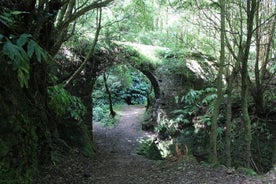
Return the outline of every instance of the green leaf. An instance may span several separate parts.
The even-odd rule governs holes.
[[[4,45],[2,51],[5,55],[7,55],[10,60],[10,62],[12,65],[14,70],[17,70],[17,76],[21,87],[28,86],[29,74],[29,58],[26,52],[23,48],[23,47],[13,44],[12,42],[8,40]],[[26,41],[23,40],[25,39],[21,40],[19,45]],[[27,36],[28,35],[24,35],[22,38]]]
[[[45,50],[40,47],[42,59],[45,61],[47,61],[47,55]]]
[[[0,35],[0,40],[1,42],[4,37],[1,33]]]
[[[21,47],[17,47],[19,55],[20,58],[23,63],[27,63],[29,60],[29,58],[25,50]]]
[[[17,46],[21,47],[25,45],[28,39],[28,38],[32,37],[28,34],[21,34],[19,38],[17,39],[16,44]]]
[[[11,11],[10,14],[13,15],[27,14],[30,12],[22,11]]]
[[[5,16],[1,15],[0,16],[0,22],[6,26],[6,27],[10,27],[9,26],[8,22],[9,24],[12,20],[9,18]]]
[[[27,48],[27,53],[30,59],[32,57],[34,53],[35,53],[37,61],[40,63],[41,63],[42,59],[46,61],[47,59],[47,55],[43,48],[40,47],[39,44],[32,40],[31,39],[28,43]]]
[[[19,82],[20,82],[20,86],[23,87],[25,86],[28,87],[29,74],[25,73],[21,70],[18,70],[17,72],[18,76],[17,74],[18,78]]]
[[[42,53],[40,47],[36,46],[35,49],[36,59],[37,59],[39,63],[41,63],[41,59]]]
[[[27,49],[27,53],[30,59],[32,57],[35,49],[36,46],[37,48],[37,45],[35,41],[31,40],[28,42]]]
[[[8,41],[4,44],[3,49],[4,50],[2,50],[4,54],[8,56],[11,60],[14,60],[16,53],[18,53],[18,52],[15,46],[12,42]]]

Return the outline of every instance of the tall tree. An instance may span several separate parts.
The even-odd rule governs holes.
[[[210,149],[211,149],[209,157],[210,161],[214,163],[218,161],[217,156],[217,136],[218,120],[220,108],[222,102],[223,94],[223,78],[222,80],[223,75],[223,71],[225,60],[225,33],[225,0],[220,0],[220,4],[221,10],[220,14],[221,18],[220,40],[221,48],[220,53],[220,57],[219,68],[217,78],[217,96],[214,110],[212,116],[212,121],[210,137]]]
[[[79,18],[91,10],[97,9],[106,6],[114,0],[92,1],[87,1],[69,0],[65,1],[57,0],[25,0],[21,1],[13,0],[5,0],[0,2],[0,36],[1,40],[0,47],[1,63],[0,61],[1,77],[0,86],[5,86],[3,90],[1,89],[0,97],[4,99],[8,96],[12,99],[12,103],[8,101],[1,101],[0,119],[6,122],[1,128],[4,127],[8,130],[13,130],[15,125],[17,127],[16,131],[5,131],[5,135],[0,135],[1,140],[7,140],[11,137],[18,137],[21,142],[15,142],[7,146],[8,153],[17,153],[16,155],[5,154],[3,159],[1,156],[1,167],[8,171],[14,169],[18,174],[28,176],[31,172],[27,169],[37,170],[37,163],[42,161],[51,157],[53,149],[53,144],[57,137],[57,118],[49,108],[49,101],[47,92],[49,85],[53,85],[52,77],[54,74],[51,66],[56,65],[53,58],[56,54],[63,43],[68,40],[75,30],[74,23]]]
[[[227,167],[231,167],[231,141],[232,119],[232,76],[229,76],[228,74],[227,91],[227,99],[226,116],[226,125],[225,146],[226,164]]]
[[[243,118],[245,133],[244,131],[245,147],[245,154],[247,167],[250,167],[251,159],[252,159],[251,150],[251,142],[252,138],[251,129],[251,121],[248,110],[248,76],[249,78],[248,71],[248,66],[249,52],[251,47],[251,43],[253,34],[253,26],[254,18],[256,10],[257,1],[255,0],[251,0],[246,2],[246,11],[247,19],[246,24],[247,22],[246,31],[247,31],[246,38],[245,42],[240,45],[239,44],[239,48],[238,59],[241,64],[241,92],[242,118]]]
[[[254,21],[256,10],[257,4],[257,0],[250,0],[246,2],[242,1],[231,5],[233,6],[237,6],[238,10],[236,14],[233,11],[230,15],[235,17],[240,22],[233,22],[231,18],[228,15],[227,19],[226,17],[228,25],[230,34],[226,38],[227,46],[230,52],[240,66],[241,84],[241,91],[240,95],[241,99],[242,113],[243,124],[245,145],[244,148],[247,168],[250,166],[251,158],[251,142],[252,138],[251,131],[251,121],[248,110],[248,82],[249,76],[248,72],[249,66],[248,68],[249,57],[252,39],[254,31]]]

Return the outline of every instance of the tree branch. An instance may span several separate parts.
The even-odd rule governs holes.
[[[87,6],[76,12],[69,17],[69,19],[65,20],[58,29],[59,30],[60,28],[67,27],[71,22],[75,21],[75,20],[89,11],[93,9],[101,8],[106,6],[113,1],[115,0],[106,0],[102,2],[94,2],[91,4]]]
[[[100,32],[100,31],[102,27],[101,26],[102,14],[102,10],[100,7],[98,11],[99,15],[99,18],[97,20],[97,24],[98,24],[94,40],[93,41],[91,48],[88,54],[85,59],[85,60],[73,74],[73,75],[70,76],[68,80],[64,83],[63,87],[66,87],[77,75],[78,74],[83,70],[87,63],[89,59],[93,56],[98,39]]]

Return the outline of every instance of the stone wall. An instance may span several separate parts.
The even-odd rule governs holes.
[[[169,118],[173,116],[172,111],[182,108],[180,103],[177,102],[191,89],[201,89],[205,87],[208,82],[206,75],[200,75],[187,67],[186,71],[181,74],[170,71],[165,65],[161,65],[155,68],[151,73],[157,83],[155,88],[158,88],[159,94],[155,100],[153,116],[157,123],[164,118],[167,117]]]

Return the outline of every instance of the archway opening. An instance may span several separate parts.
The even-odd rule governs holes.
[[[154,77],[150,76],[150,72],[141,71],[128,64],[120,64],[122,65],[111,66],[105,69],[98,77],[93,87],[93,91],[92,95],[93,101],[93,122],[100,122],[105,125],[111,125],[117,122],[116,117],[114,118],[115,113],[120,110],[121,107],[131,105],[140,105],[146,107],[146,118],[152,115],[154,105],[156,100],[155,99],[159,97],[159,91],[157,83]]]

